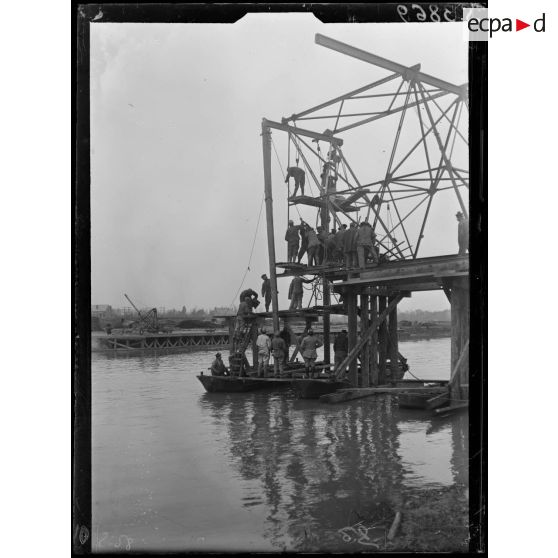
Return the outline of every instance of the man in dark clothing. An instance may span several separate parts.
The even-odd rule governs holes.
[[[212,363],[211,368],[211,374],[214,376],[222,376],[229,375],[228,369],[226,367],[221,357],[221,353],[217,353],[215,359]]]
[[[266,312],[269,312],[269,307],[271,303],[272,298],[271,287],[271,283],[269,279],[265,273],[261,277],[263,281],[261,291],[261,295],[264,299],[265,304]]]
[[[279,332],[275,330],[274,336],[271,342],[271,347],[274,360],[277,366],[274,365],[275,371],[275,377],[283,376],[284,370],[284,366],[287,352],[287,348],[285,342],[281,337]],[[279,371],[279,374],[277,374],[277,367]]]
[[[252,308],[257,308],[260,302],[258,299],[258,293],[255,291],[251,289],[246,289],[240,293],[240,301],[241,303],[245,301],[248,296],[249,300],[249,301]]]
[[[343,244],[343,249],[345,260],[345,264],[347,269],[357,266],[357,255],[356,236],[357,232],[356,223],[352,222],[349,228],[346,232],[343,238],[344,246]]]
[[[362,221],[357,231],[356,239],[358,260],[358,264],[360,268],[364,268],[366,265],[366,260],[370,254],[375,262],[378,263],[378,256],[374,247],[375,235],[369,221]]]
[[[346,233],[347,229],[347,224],[341,224],[335,236],[335,241],[336,251],[338,259],[342,264],[344,255],[344,237]]]
[[[343,361],[346,357],[348,353],[348,338],[346,330],[342,330],[336,337],[333,344],[334,352],[334,356],[335,370],[337,370],[339,366]]]
[[[301,220],[301,224],[299,228],[301,240],[300,249],[298,255],[298,263],[301,263],[302,258],[308,249],[308,234],[310,227],[308,224]]]
[[[328,236],[328,232],[323,227],[319,226],[317,229],[317,234],[320,244],[318,251],[318,261],[319,265],[323,265],[326,260],[326,245]]]
[[[303,287],[303,283],[311,283],[314,281],[311,279],[307,280],[302,278],[301,276],[295,276],[292,280],[289,288],[288,297],[291,301],[289,308],[289,310],[298,309],[302,309]]]
[[[280,337],[284,340],[286,348],[285,355],[285,359],[287,363],[289,359],[289,350],[291,343],[291,334],[287,325],[285,324],[283,328],[280,333]]]
[[[462,212],[457,212],[456,216],[458,223],[458,240],[459,250],[458,254],[463,255],[468,252],[469,238],[469,227],[468,220],[464,216]]]
[[[296,261],[299,247],[299,231],[303,225],[295,226],[293,221],[289,219],[289,225],[285,235],[285,240],[288,245],[288,262],[290,263]]]
[[[296,166],[287,168],[287,173],[285,183],[288,183],[290,177],[293,177],[295,182],[295,188],[292,197],[295,197],[300,186],[301,195],[304,195],[305,177],[305,171]]]

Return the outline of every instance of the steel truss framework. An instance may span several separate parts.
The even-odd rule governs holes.
[[[412,259],[417,258],[435,196],[444,191],[453,191],[462,212],[468,218],[467,204],[469,183],[467,164],[457,165],[452,159],[457,141],[468,147],[467,132],[468,117],[463,118],[463,113],[468,113],[468,84],[456,85],[421,72],[420,65],[407,67],[317,33],[316,43],[391,72],[387,76],[306,110],[282,119],[281,123],[264,119],[262,125],[264,138],[272,128],[287,132],[290,146],[294,146],[297,162],[317,187],[318,196],[313,199],[293,199],[290,204],[305,203],[320,207],[322,225],[328,228],[331,216],[334,223],[340,224],[340,215],[351,221],[357,220],[356,212],[363,211],[375,230],[379,244],[391,259]],[[351,130],[375,123],[396,114],[398,119],[386,169],[377,180],[369,181],[359,178],[343,152],[343,141],[339,136]],[[309,162],[309,156],[316,157],[324,168],[319,178]],[[320,133],[306,127],[313,122],[333,125]],[[402,137],[410,138],[414,130],[416,139],[410,147],[403,145]],[[318,145],[321,140],[328,145],[327,154],[323,154]],[[408,226],[411,215],[415,224],[414,228]]]

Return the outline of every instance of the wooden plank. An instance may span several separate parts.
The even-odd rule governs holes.
[[[468,402],[464,402],[466,403],[454,404],[449,406],[436,409],[433,411],[436,416],[444,415],[453,413],[459,411],[464,410],[468,408]]]
[[[382,394],[396,394],[394,395],[405,393],[435,393],[438,391],[448,391],[444,388],[430,387],[389,387],[366,388],[350,388],[337,390],[335,393],[324,395],[320,397],[320,401],[333,404]]]
[[[449,402],[449,391],[444,392],[431,398],[426,401],[426,409],[432,410],[441,406]]]

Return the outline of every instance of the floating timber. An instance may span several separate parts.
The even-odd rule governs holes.
[[[327,394],[320,397],[320,401],[327,403],[338,403],[382,394],[401,395],[399,394],[422,393],[428,394],[429,398],[438,394],[447,392],[447,387],[412,387],[408,385],[395,387],[393,386],[386,385],[370,388],[357,388],[351,387],[344,389],[340,389],[334,393]]]
[[[417,392],[407,392],[403,393],[398,396],[398,402],[400,407],[405,408],[427,410],[431,410],[444,405],[448,404],[450,397],[449,390],[445,389],[443,392],[430,390],[425,392],[415,393]]]

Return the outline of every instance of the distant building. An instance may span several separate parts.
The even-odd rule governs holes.
[[[91,305],[91,317],[94,318],[105,319],[113,315],[113,311],[112,306],[104,304],[106,305]]]

